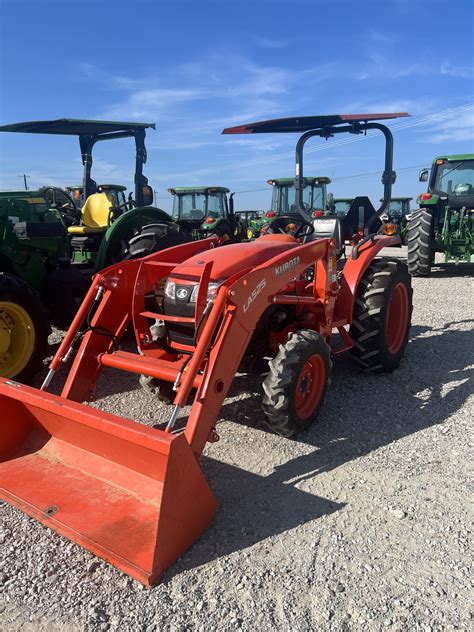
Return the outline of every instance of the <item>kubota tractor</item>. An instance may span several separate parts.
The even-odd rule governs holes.
[[[437,252],[444,253],[444,263],[453,261],[457,264],[461,261],[470,262],[474,249],[474,154],[443,156],[435,158],[432,164],[431,173],[427,168],[420,171],[419,182],[428,182],[428,192],[420,195],[416,200],[420,208],[409,215],[407,225],[408,265],[411,276],[429,276]]]
[[[349,350],[358,366],[372,373],[391,372],[399,366],[408,340],[412,307],[411,280],[404,262],[379,256],[384,247],[399,243],[399,238],[377,234],[381,215],[388,204],[395,175],[392,166],[392,134],[378,119],[393,119],[403,114],[329,115],[266,121],[223,130],[225,134],[303,132],[296,149],[295,203],[300,215],[274,217],[267,234],[255,240],[216,248],[220,240],[211,238],[179,245],[141,259],[118,263],[96,275],[86,298],[52,362],[41,390],[0,378],[0,486],[2,498],[146,584],[152,584],[205,531],[217,504],[200,468],[198,460],[207,442],[217,441],[216,425],[219,412],[237,370],[252,364],[244,359],[266,359],[270,368],[263,384],[262,418],[276,432],[289,438],[307,429],[316,420],[327,391],[333,357]],[[384,201],[377,212],[366,198],[360,198],[345,217],[312,218],[303,203],[303,146],[310,137],[327,137],[341,133],[362,134],[372,130],[380,130],[385,138]],[[92,398],[95,384],[104,367],[145,375],[172,386],[174,396],[167,418],[149,427],[82,404]],[[60,397],[46,391],[57,371],[71,357],[72,364]],[[122,351],[119,340],[132,321],[139,352]]]
[[[93,274],[114,262],[143,255],[188,240],[186,236],[164,211],[150,206],[153,200],[153,192],[143,172],[143,165],[146,161],[145,130],[155,125],[62,119],[53,121],[40,121],[2,126],[0,131],[78,136],[84,168],[83,190],[86,200],[82,207],[77,207],[67,193],[54,187],[46,187],[38,191],[12,191],[0,193],[0,376],[14,378],[22,381],[29,380],[38,369],[48,352],[47,340],[51,323],[64,327],[71,323]],[[96,142],[128,137],[134,138],[136,149],[135,178],[135,201],[125,201],[124,187],[98,186],[91,177],[92,151]]]

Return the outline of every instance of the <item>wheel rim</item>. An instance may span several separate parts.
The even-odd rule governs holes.
[[[251,229],[247,229],[247,238],[250,239],[253,237],[253,231]]]
[[[10,378],[17,376],[26,366],[30,360],[33,354],[35,345],[35,331],[33,322],[28,313],[24,308],[17,304],[0,300],[0,376]]]
[[[295,406],[297,414],[300,419],[304,420],[312,416],[318,407],[324,391],[326,380],[326,366],[323,357],[317,353],[308,358],[299,375],[296,386],[295,399]]]
[[[385,331],[386,337],[386,342],[388,350],[391,354],[397,353],[401,348],[405,338],[408,321],[408,294],[406,286],[400,282],[394,288],[391,295],[387,310],[386,325]]]

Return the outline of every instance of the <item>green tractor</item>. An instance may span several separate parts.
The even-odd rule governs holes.
[[[216,236],[230,242],[239,241],[244,237],[245,233],[243,225],[234,211],[233,194],[228,197],[229,189],[224,187],[178,187],[167,189],[173,196],[172,218],[181,229],[189,235],[189,239],[194,240]]]
[[[342,218],[346,216],[350,208],[354,198],[333,198],[333,211],[335,215]]]
[[[265,234],[267,225],[277,216],[295,216],[299,214],[296,206],[295,185],[295,178],[277,178],[266,181],[273,186],[271,208],[261,219],[260,233]],[[308,176],[303,177],[302,202],[305,210],[311,212],[312,216],[319,217],[326,213],[328,206],[327,184],[331,182],[330,178],[325,176],[314,177]]]
[[[420,195],[416,200],[420,208],[409,215],[407,226],[408,256],[408,267],[412,276],[429,276],[437,252],[444,253],[444,263],[453,261],[457,264],[461,261],[470,262],[474,246],[474,154],[465,154],[438,157],[433,160],[431,171],[427,169],[420,171],[419,182],[428,182],[428,192]]]
[[[406,245],[407,243],[407,218],[410,214],[410,203],[413,198],[409,197],[392,197],[386,211],[382,214],[380,219],[383,223],[383,226],[390,224],[393,232],[387,233],[387,229],[381,228],[386,234],[395,234],[400,236],[401,244]]]
[[[154,251],[187,241],[187,237],[163,210],[149,206],[153,200],[153,192],[141,170],[146,161],[145,130],[152,124],[104,122],[62,119],[53,121],[41,121],[3,126],[0,131],[75,135],[79,137],[84,172],[83,187],[86,199],[81,209],[76,207],[72,197],[52,199],[57,192],[49,186],[39,191],[9,191],[0,193],[0,376],[27,382],[35,373],[48,353],[48,336],[51,324],[66,327],[75,314],[92,276],[100,270],[118,261],[143,256]],[[104,184],[100,190],[91,178],[92,148],[98,141],[134,137],[136,149],[135,180],[135,201],[125,201],[124,187],[114,187],[118,197]]]
[[[247,239],[252,239],[256,238],[260,236],[261,226],[265,223],[264,210],[241,210],[236,212],[236,214],[239,218],[243,226]]]

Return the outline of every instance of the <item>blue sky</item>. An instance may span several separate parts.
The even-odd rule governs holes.
[[[395,139],[395,167],[400,170],[393,194],[415,195],[423,189],[417,179],[418,167],[426,166],[436,154],[474,152],[474,81],[473,44],[474,2],[437,0],[319,1],[159,1],[77,0],[47,1],[2,0],[1,10],[1,123],[65,117],[156,122],[157,130],[147,134],[148,160],[145,171],[163,209],[170,209],[168,186],[223,185],[237,191],[265,189],[236,195],[237,208],[268,208],[270,197],[266,179],[293,174],[295,135],[220,136],[222,128],[256,120],[288,116],[346,112],[408,111],[413,117],[392,123]],[[28,173],[31,188],[46,184],[67,185],[81,180],[81,165],[77,139],[4,133],[0,138],[0,189],[21,188],[19,174]],[[308,175],[328,175],[334,179],[331,189],[337,197],[368,193],[375,201],[381,194],[379,175],[349,176],[379,171],[382,166],[382,140],[374,136],[309,142],[304,172]],[[96,180],[132,184],[133,151],[130,139],[97,145],[93,174]]]

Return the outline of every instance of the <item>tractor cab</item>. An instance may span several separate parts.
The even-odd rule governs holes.
[[[266,181],[273,187],[270,213],[274,213],[269,217],[274,217],[280,215],[292,215],[299,214],[296,203],[296,195],[294,178],[277,178]],[[330,178],[325,176],[314,177],[304,176],[302,184],[302,203],[306,211],[310,212],[314,212],[318,210],[325,210],[327,206],[327,193],[326,186],[331,182]]]
[[[463,206],[474,208],[474,154],[467,154],[465,155],[458,155],[438,157],[434,159],[430,173],[428,169],[421,170],[419,178],[420,182],[428,182],[428,193],[420,196],[416,202],[429,200],[428,195],[447,198],[450,207],[455,208],[460,208]]]
[[[105,192],[110,201],[113,206],[125,208],[127,201],[125,195],[126,187],[121,185],[113,184],[98,184],[96,192],[100,193]],[[65,188],[66,193],[72,198],[77,209],[81,210],[85,202],[84,189],[83,185],[72,185]]]
[[[353,198],[333,198],[333,209],[335,214],[339,217],[345,217],[349,210],[353,200]]]
[[[229,189],[224,187],[178,187],[167,189],[173,197],[172,219],[195,239],[208,238],[211,234],[230,240],[240,237],[242,230],[240,220],[236,216],[233,209],[233,196],[228,197]]]
[[[386,211],[382,214],[381,219],[383,223],[382,230],[386,233],[397,234],[400,238],[402,244],[406,244],[406,237],[407,217],[410,213],[410,203],[413,198],[409,197],[392,197]]]
[[[410,203],[413,198],[411,197],[392,197],[390,201],[389,205],[382,219],[386,216],[388,219],[393,218],[401,218],[405,216],[410,213]]]
[[[277,178],[266,181],[273,187],[272,196],[271,207],[261,219],[260,234],[266,234],[270,223],[276,218],[282,216],[299,216],[299,212],[297,208],[296,201],[295,183],[294,178]],[[317,177],[309,176],[303,178],[302,185],[302,203],[306,211],[310,214],[324,214],[327,207],[328,199],[326,187],[331,181],[329,177],[323,176]]]

